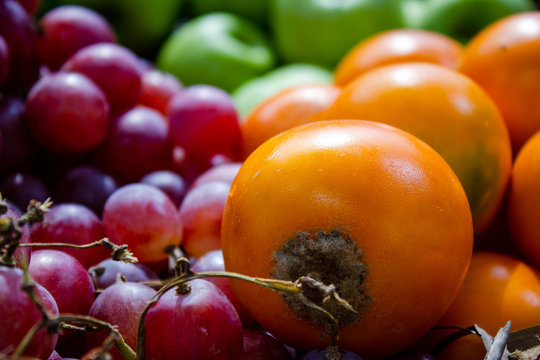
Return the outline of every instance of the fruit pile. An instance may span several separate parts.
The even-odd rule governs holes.
[[[391,0],[332,2],[305,0],[192,0],[178,1],[0,0],[0,359],[160,359],[429,359],[538,358],[540,345],[536,335],[540,321],[540,201],[540,12],[530,0]]]

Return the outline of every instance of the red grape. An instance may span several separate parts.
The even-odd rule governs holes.
[[[31,242],[48,243],[57,242],[75,244],[79,245],[91,243],[104,237],[104,231],[100,220],[97,215],[85,206],[80,204],[64,203],[52,205],[50,210],[45,214],[43,223],[34,224],[31,228]],[[93,266],[109,256],[110,252],[103,247],[84,249],[58,248],[76,258],[86,268]]]
[[[112,43],[99,43],[89,45],[79,50],[66,61],[61,68],[61,70],[68,71],[76,71],[84,74],[96,83],[104,92],[109,100],[111,107],[113,113],[117,113],[135,105],[139,99],[141,88],[141,66],[136,55],[128,49],[120,45]]]
[[[179,146],[185,150],[187,158],[201,164],[207,168],[212,165],[212,158],[217,155],[233,160],[239,157],[241,138],[238,116],[231,97],[224,90],[208,85],[194,85],[186,88],[181,92],[173,96],[170,100],[167,111],[170,124],[171,137],[175,146]]]
[[[129,282],[139,282],[157,280],[158,276],[148,267],[141,263],[132,263],[120,261],[116,261],[112,259],[105,259],[91,268],[90,270],[94,273],[96,284],[99,289],[105,289],[117,282],[118,277],[120,274]]]
[[[87,206],[99,216],[101,216],[106,199],[120,186],[115,178],[107,173],[91,165],[81,165],[72,168],[60,178],[57,185],[56,194],[58,201],[76,203]]]
[[[163,115],[157,111],[143,106],[136,106],[114,118],[108,134],[105,140],[96,151],[96,164],[125,182],[136,181],[149,172],[171,167],[172,159],[172,150],[168,134],[168,124]]]
[[[251,327],[255,324],[255,320],[251,316],[247,310],[237,298],[232,289],[227,278],[221,277],[210,277],[205,280],[213,283],[215,285],[224,293],[235,308],[241,320],[243,327]],[[194,272],[225,271],[223,256],[222,251],[219,249],[210,251],[200,257],[201,258],[196,259],[191,268]]]
[[[244,341],[243,352],[239,359],[242,360],[294,360],[285,346],[275,338],[260,330],[248,329],[243,329]]]
[[[145,319],[146,338],[145,342],[146,358],[165,360],[174,359],[237,360],[242,352],[243,336],[241,324],[238,314],[225,295],[214,285],[207,281],[199,279],[190,282],[190,290],[188,294],[181,295],[174,289],[167,291],[148,312]]]
[[[91,44],[102,42],[115,42],[115,35],[111,27],[105,18],[100,14],[86,7],[74,5],[64,5],[52,9],[43,15],[39,23],[41,30],[38,37],[36,46],[39,57],[43,63],[53,70],[57,70],[69,57],[82,48]]]
[[[155,262],[168,258],[167,253],[163,250],[169,245],[179,245],[182,239],[182,226],[176,206],[164,192],[153,186],[139,183],[135,183],[122,186],[111,195],[105,204],[103,214],[103,223],[106,235],[114,242],[118,244],[127,244],[129,248],[141,262]]]
[[[198,186],[189,191],[183,201],[180,207],[179,212],[183,227],[183,240],[182,244],[187,253],[197,258],[209,251],[221,248],[221,225],[225,204],[230,188],[230,184],[224,182],[212,181]]]
[[[99,144],[105,137],[107,133],[109,120],[109,105],[103,92],[88,78],[82,74],[61,72],[49,75],[42,78],[31,88],[26,104],[26,115],[28,124],[34,138],[44,147],[54,152],[63,153],[79,153],[87,151]]]
[[[28,89],[36,80],[39,74],[39,62],[35,51],[36,31],[31,19],[29,15],[19,2],[12,0],[2,0],[0,3],[0,34],[6,42],[10,53],[9,70],[7,80],[2,89],[9,94],[21,96],[25,94]]]
[[[169,197],[173,201],[177,207],[179,207],[186,194],[187,188],[186,184],[182,177],[178,173],[168,170],[159,170],[147,174],[141,178],[140,182],[155,186],[165,192]]]
[[[81,263],[76,259],[63,251],[42,249],[33,251],[30,265],[28,270],[33,279],[48,290],[56,301],[60,313],[67,313],[87,315],[94,299],[94,287],[91,277]]]
[[[142,78],[142,83],[141,94],[139,99],[139,103],[154,109],[165,115],[169,101],[174,95],[182,91],[183,87],[177,78],[171,74],[155,69],[149,69],[144,72]]]
[[[0,136],[2,139],[2,152],[0,155],[0,161],[2,165],[0,168],[0,173],[6,174],[11,172],[28,169],[32,166],[36,153],[36,145],[27,128],[24,118],[24,102],[18,98],[5,96],[0,98]]]
[[[0,266],[0,312],[3,316],[0,316],[0,355],[10,354],[20,342],[29,330],[43,318],[35,305],[21,288],[23,280],[23,272],[19,269]],[[33,339],[24,354],[42,359],[47,359],[52,352],[56,344],[58,336],[57,334],[50,333],[45,329],[41,329]],[[58,315],[58,309],[54,299],[48,291],[40,285],[36,284],[35,290],[40,302],[51,315]]]
[[[207,170],[203,173],[199,175],[191,185],[191,189],[197,186],[207,182],[216,181],[220,181],[232,184],[233,181],[243,163],[237,162],[231,162],[213,166]]]
[[[117,283],[104,290],[95,300],[90,309],[89,315],[97,318],[117,326],[119,331],[128,345],[134,349],[136,348],[137,340],[137,332],[139,319],[147,303],[155,295],[156,291],[145,285],[132,282]],[[115,358],[122,358],[117,356]]]

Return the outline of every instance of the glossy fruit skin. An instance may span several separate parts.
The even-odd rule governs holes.
[[[214,285],[202,279],[190,281],[191,289],[187,295],[178,295],[174,289],[167,291],[148,312],[145,319],[146,333],[145,347],[146,351],[146,358],[150,360],[189,359],[226,360],[237,360],[242,352],[243,333],[240,320],[234,308],[223,293]]]
[[[224,214],[222,230],[222,249],[227,270],[254,276],[268,277],[274,265],[273,254],[300,231],[314,232],[319,231],[329,232],[336,228],[346,233],[363,252],[362,261],[369,269],[364,281],[366,294],[373,300],[361,312],[361,320],[343,328],[338,341],[341,346],[368,358],[384,357],[403,349],[434,324],[447,309],[461,285],[471,255],[473,230],[471,215],[463,188],[446,162],[432,149],[412,135],[387,125],[357,120],[316,122],[296,127],[270,139],[253,152],[244,163],[231,187]],[[306,350],[327,346],[326,339],[320,339],[322,329],[294,315],[280,295],[259,287],[232,281],[233,290],[258,323],[285,343],[294,347]],[[407,274],[406,287],[402,274]]]
[[[323,117],[327,119],[360,119],[377,121],[391,125],[414,134],[434,148],[452,167],[466,191],[472,212],[476,232],[482,232],[493,220],[501,204],[510,175],[512,158],[510,141],[504,121],[497,107],[483,89],[464,75],[439,65],[424,63],[404,63],[384,66],[369,71],[358,77],[346,87]]]
[[[507,17],[487,27],[471,40],[465,50],[460,70],[476,81],[493,99],[501,111],[508,128],[515,154],[533,133],[540,129],[540,104],[535,94],[540,90],[540,69],[537,65],[540,61],[540,12],[526,12]]]
[[[41,320],[41,314],[24,291],[20,289],[23,279],[23,270],[16,268],[9,268],[1,265],[0,274],[0,310],[3,315],[0,319],[0,354],[5,354],[6,349],[8,354],[14,350],[13,346],[19,343],[30,329],[34,325]],[[30,343],[24,355],[31,357],[36,357],[41,359],[46,358],[51,354],[57,342],[58,334],[49,334],[45,329],[41,329],[36,335]],[[39,299],[42,303],[47,311],[52,315],[58,315],[58,309],[55,301],[50,293],[40,285],[36,283],[36,292]]]
[[[494,334],[510,320],[513,331],[540,323],[540,281],[538,277],[538,270],[517,258],[497,253],[480,251],[473,254],[469,270],[462,287],[453,303],[447,312],[438,322],[437,326],[453,326],[466,327],[477,324],[490,334]]]
[[[321,113],[328,109],[340,93],[340,89],[332,85],[326,84],[318,85],[302,85],[286,89],[267,99],[253,109],[241,124],[244,159],[258,146],[271,137],[279,133],[292,127],[317,120]]]
[[[153,186],[140,183],[132,183],[119,188],[110,196],[105,204],[103,214],[103,225],[106,236],[113,242],[119,245],[127,244],[129,248],[141,262],[156,262],[167,259],[168,255],[164,250],[168,245],[179,245],[182,239],[182,227],[176,206],[163,191]]]
[[[349,51],[338,64],[335,70],[335,84],[341,87],[345,86],[361,74],[373,68],[394,63],[409,62],[426,62],[438,64],[454,69],[458,68],[463,50],[463,46],[455,40],[440,33],[417,29],[397,29],[378,33],[362,41]]]
[[[514,243],[521,253],[525,257],[536,266],[540,266],[540,242],[538,218],[539,206],[537,199],[540,194],[540,159],[539,155],[540,145],[540,132],[538,132],[530,138],[521,149],[514,161],[512,172],[512,180],[509,188],[507,213],[510,232]]]

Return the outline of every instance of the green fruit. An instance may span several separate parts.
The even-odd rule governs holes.
[[[417,24],[418,27],[424,29],[442,33],[464,43],[468,42],[474,35],[487,26],[497,20],[515,13],[525,11],[534,10],[535,6],[533,0],[429,0],[424,3],[425,8],[421,17]]]
[[[244,17],[254,21],[260,24],[263,24],[267,22],[268,9],[269,5],[269,0],[190,0],[189,5],[191,13],[197,16],[213,12],[230,12]]]
[[[253,23],[239,16],[228,13],[212,13],[192,19],[172,33],[164,43],[159,51],[156,62],[157,67],[174,75],[185,85],[199,84],[203,83],[219,87],[227,91],[231,91],[244,82],[261,74],[272,68],[275,63],[275,56],[263,32]]]
[[[318,63],[333,67],[356,44],[369,36],[382,31],[404,26],[403,15],[401,7],[401,0],[275,0],[271,5],[271,27],[278,52],[286,62],[301,62]]]
[[[304,84],[329,84],[333,82],[333,74],[331,70],[327,68],[312,64],[300,63],[290,64],[279,67],[260,77],[251,80],[245,83],[235,90],[232,95],[233,100],[240,115],[243,117],[247,116],[252,109],[264,100],[285,89]]]

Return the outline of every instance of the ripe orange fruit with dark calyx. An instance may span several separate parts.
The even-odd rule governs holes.
[[[334,284],[339,294],[355,308],[358,313],[352,313],[331,302],[325,305],[342,323],[338,344],[367,359],[383,357],[399,351],[411,344],[434,324],[444,313],[453,300],[463,280],[471,256],[473,237],[472,219],[466,196],[453,171],[437,152],[413,135],[393,127],[374,122],[353,120],[311,122],[285,131],[262,144],[246,159],[233,182],[225,208],[222,226],[222,246],[226,270],[259,277],[275,277],[292,281],[303,275],[310,275],[327,284]],[[319,313],[308,310],[294,300],[255,285],[232,281],[231,285],[240,300],[259,324],[287,344],[304,350],[326,347],[328,340],[320,337],[326,320]]]
[[[416,135],[435,149],[451,166],[460,180],[467,194],[471,209],[476,232],[482,232],[492,221],[501,205],[510,174],[512,158],[510,140],[506,126],[497,107],[481,87],[469,78],[457,72],[438,65],[425,63],[404,63],[383,66],[364,73],[344,88],[334,103],[321,117],[325,119],[359,119],[376,121],[392,125]]]
[[[340,92],[338,88],[332,85],[324,84],[315,84],[294,87],[280,92],[261,103],[249,114],[241,126],[243,144],[244,158],[248,156],[255,148],[271,137],[279,133],[292,127],[317,120],[321,113],[326,110],[333,103]]]
[[[382,32],[374,35],[361,42],[348,52],[335,69],[335,84],[341,87],[345,86],[361,74],[374,68],[395,63],[412,62],[425,62],[438,64],[456,70],[460,64],[464,46],[453,39],[442,34],[425,30],[404,28]]]
[[[509,16],[498,21],[487,27],[474,37],[466,46],[460,71],[474,79],[492,98],[500,110],[508,127],[515,155],[527,139],[540,129],[540,102],[537,97],[540,90],[540,27],[540,11],[522,13]]]

